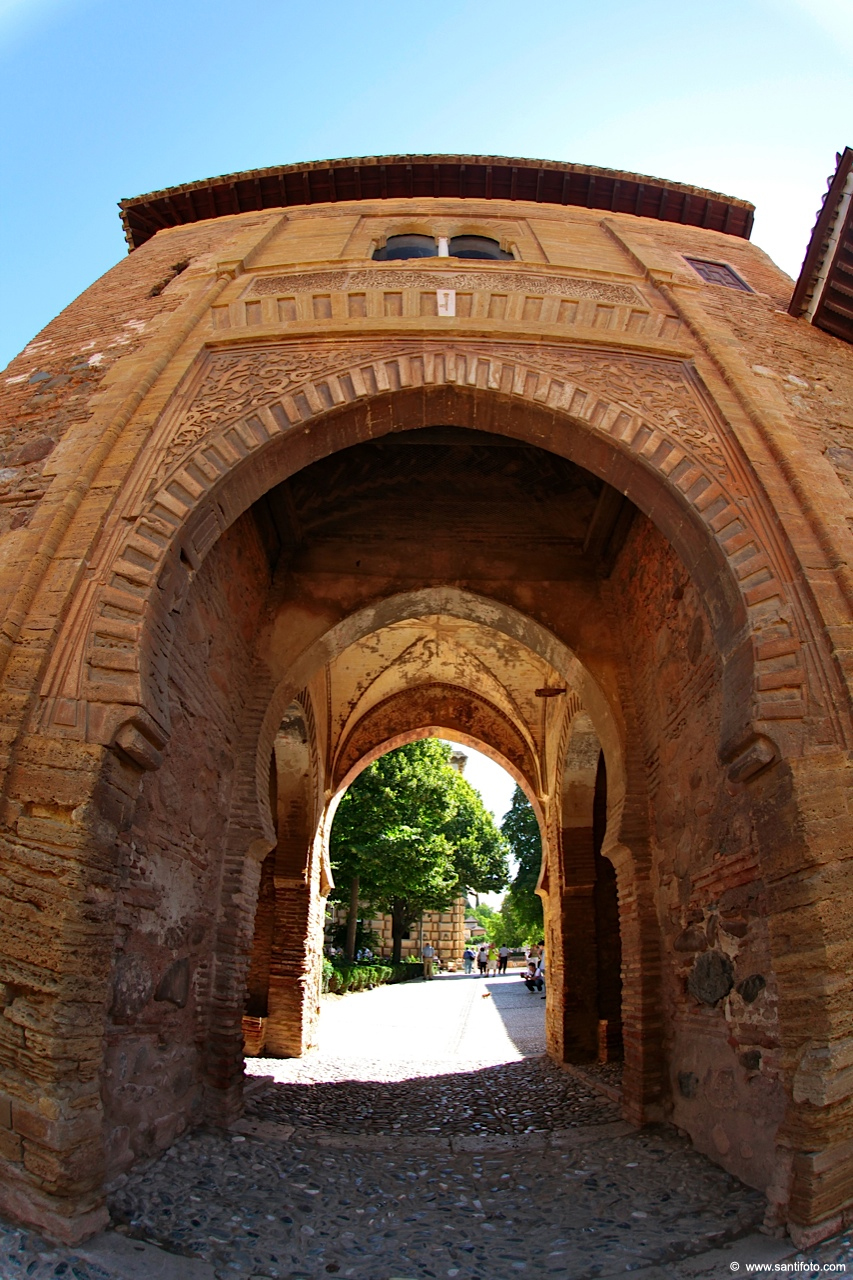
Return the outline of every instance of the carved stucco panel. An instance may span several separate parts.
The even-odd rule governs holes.
[[[278,295],[319,289],[341,291],[364,289],[448,289],[493,292],[497,290],[598,300],[617,304],[640,305],[645,301],[640,293],[631,286],[576,277],[543,275],[535,273],[501,271],[493,268],[477,271],[375,268],[349,271],[336,270],[257,277],[244,292],[243,297]]]
[[[538,347],[531,362],[558,378],[565,377],[599,393],[608,400],[642,411],[659,426],[698,454],[724,479],[731,481],[730,461],[722,439],[723,424],[701,400],[696,372],[687,362],[621,353],[596,353]],[[530,349],[521,345],[507,350],[516,359],[531,360]]]
[[[340,741],[333,768],[334,782],[337,786],[369,751],[394,738],[407,724],[416,728],[434,725],[458,729],[499,751],[528,781],[538,794],[541,790],[541,764],[535,747],[507,713],[481,694],[468,688],[436,682],[399,690],[367,710]]]
[[[425,352],[454,352],[463,358],[473,356],[489,361],[519,362],[604,396],[609,402],[622,404],[629,413],[643,412],[662,429],[697,454],[723,479],[731,480],[730,464],[720,444],[720,422],[702,406],[691,368],[681,361],[606,352],[602,353],[568,347],[547,348],[537,344],[433,344],[325,343],[306,351],[304,344],[288,343],[206,353],[203,376],[189,407],[172,426],[171,437],[164,445],[161,479],[179,466],[184,456],[213,429],[262,405],[273,403],[304,385],[345,372],[350,366],[392,360]]]
[[[287,393],[331,371],[335,366],[346,367],[348,354],[330,346],[316,351],[306,351],[293,343],[284,347],[246,349],[205,353],[203,375],[189,408],[171,423],[170,437],[166,442],[160,474],[165,476],[201,440],[215,428],[226,422],[236,420],[251,409],[274,402]]]

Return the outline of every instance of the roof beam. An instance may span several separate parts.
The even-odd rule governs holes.
[[[743,201],[652,178],[591,167],[550,162],[474,156],[388,156],[332,163],[280,166],[190,184],[122,201],[120,206],[130,248],[137,248],[159,229],[264,207],[266,181],[268,200],[277,186],[283,206],[331,201],[373,198],[387,199],[391,193],[415,196],[415,168],[428,172],[432,166],[432,194],[436,198],[457,190],[462,198],[526,200],[557,205],[633,210],[638,214],[697,226],[723,223],[723,230],[746,238],[752,222],[752,206]],[[320,186],[315,188],[311,175],[321,174]],[[647,211],[657,197],[657,214]]]

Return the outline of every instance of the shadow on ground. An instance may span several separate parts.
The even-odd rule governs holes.
[[[579,1127],[572,1142],[530,1134],[517,1149],[497,1139],[456,1151],[413,1129],[405,1139],[334,1136],[285,1129],[281,1139],[229,1139],[224,1133],[200,1132],[183,1138],[150,1169],[131,1176],[110,1200],[114,1219],[134,1236],[156,1241],[168,1251],[211,1262],[220,1280],[318,1280],[328,1273],[359,1280],[430,1280],[447,1275],[462,1280],[506,1280],[515,1275],[588,1280],[675,1262],[675,1269],[655,1272],[654,1280],[683,1276],[678,1261],[753,1232],[763,1213],[763,1199],[717,1168],[669,1131],[599,1137]]]
[[[619,1119],[618,1107],[544,1058],[530,1058],[467,1071],[386,1082],[346,1080],[317,1083],[274,1083],[254,1093],[246,1105],[247,1117],[314,1129],[325,1129],[346,1133],[394,1134],[403,1131],[449,1134],[513,1134],[610,1123]]]
[[[485,979],[485,985],[496,1010],[500,1017],[507,1035],[518,1051],[523,1054],[540,1053],[544,1044],[544,1031],[546,1003],[544,993],[528,990],[519,971],[512,971],[504,977]]]

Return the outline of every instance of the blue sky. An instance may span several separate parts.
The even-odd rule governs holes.
[[[4,275],[0,367],[51,317],[125,252],[115,205],[121,197],[234,170],[302,160],[388,152],[479,152],[554,158],[623,168],[701,185],[751,199],[759,206],[754,239],[795,275],[837,150],[853,140],[853,0],[529,0],[447,0],[441,5],[402,6],[383,0],[314,0],[150,0],[142,7],[111,0],[0,0],[0,183]]]

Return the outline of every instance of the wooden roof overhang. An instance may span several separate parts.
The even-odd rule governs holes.
[[[789,313],[796,317],[805,316],[812,324],[849,343],[853,343],[853,148],[849,147],[837,155],[836,171],[831,179],[807,249],[806,256],[789,307]]]
[[[530,202],[615,212],[705,228],[748,239],[753,225],[754,205],[711,191],[641,175],[596,167],[538,160],[458,155],[411,155],[344,159],[271,167],[194,182],[120,201],[121,217],[130,251],[142,245],[160,230],[225,216],[268,209],[347,201],[411,198],[456,198]]]

